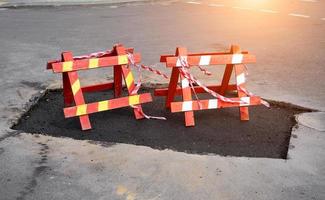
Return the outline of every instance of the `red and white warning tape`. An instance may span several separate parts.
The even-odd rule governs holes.
[[[236,101],[229,98],[223,96],[211,90],[194,77],[187,69],[188,68],[189,68],[186,57],[180,55],[179,60],[181,64],[180,71],[183,76],[191,83],[191,82],[195,84],[196,84],[202,88],[208,93],[213,96],[222,101],[231,103],[248,104],[249,104],[249,102],[245,102],[243,98],[241,101]],[[253,96],[253,94],[248,92],[248,91],[241,87],[239,87],[245,94],[249,96]],[[261,103],[266,106],[269,107],[269,105],[266,101],[262,100],[261,99]],[[191,85],[193,91],[195,91],[193,85]]]
[[[89,54],[86,55],[76,56],[73,57],[74,60],[85,59],[95,58],[99,58],[109,54],[112,52],[109,50],[105,51],[102,51]]]
[[[140,65],[135,63],[133,54],[129,53],[128,54],[128,58],[131,63],[131,66],[135,67],[138,71],[139,75],[139,79],[141,79],[137,82],[139,83],[139,81],[141,86],[141,82],[142,76],[141,69],[144,69],[153,73],[160,76],[164,77],[165,79],[169,79],[169,77],[165,74],[158,70],[153,68],[153,67],[145,65]],[[137,90],[136,91],[138,90],[140,86],[138,88],[136,87]]]
[[[141,65],[141,68],[154,73],[154,74],[159,75],[165,78],[165,79],[169,79],[169,77],[165,74],[158,70],[153,68],[150,66],[145,65]]]
[[[128,58],[131,64],[130,66],[137,68],[137,69],[139,76],[138,80],[135,87],[134,88],[131,92],[132,95],[136,94],[140,88],[142,83],[142,76],[141,69],[135,62],[133,54],[129,53],[128,54]]]
[[[137,111],[147,119],[151,119],[164,120],[168,120],[164,117],[151,116],[144,113],[142,109],[138,106],[130,105],[130,107],[137,109]]]
[[[199,65],[198,66],[198,67],[204,74],[209,76],[213,74],[212,73],[206,69]]]
[[[141,66],[135,63],[133,54],[129,53],[128,54],[128,58],[131,64],[131,66],[135,67],[137,69],[139,76],[138,82],[137,83],[135,87],[131,92],[132,95],[136,94],[140,88],[142,83],[142,75],[141,68],[145,69],[159,75],[168,77],[164,74],[159,71],[147,66],[145,67],[147,68],[143,68],[141,64]],[[131,105],[131,107],[137,109],[137,111],[141,114],[147,119],[151,119],[166,120],[166,118],[164,117],[151,116],[144,113],[142,109],[138,106]]]
[[[186,68],[189,68],[186,57],[180,56],[179,58],[181,65],[180,71],[183,76],[191,82],[198,85],[198,86],[202,87],[205,91],[218,99],[219,99],[222,101],[232,103],[245,103],[240,101],[235,101],[229,98],[223,96],[211,90],[206,86],[203,84],[192,75]],[[194,88],[193,89],[194,91]]]
[[[256,96],[254,94],[246,90],[246,89],[239,86],[238,88],[248,96],[250,97],[251,96]],[[269,108],[270,106],[270,104],[266,101],[262,99],[261,98],[261,103],[265,106]]]
[[[89,54],[78,56],[74,56],[73,59],[76,60],[87,59],[94,58],[98,58],[102,57],[111,53],[111,51],[109,50],[105,51],[102,51]],[[55,60],[52,62],[61,62],[61,60]]]

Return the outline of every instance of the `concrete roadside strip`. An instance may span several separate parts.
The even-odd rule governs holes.
[[[320,131],[324,132],[325,130],[325,113],[323,112],[315,112],[311,113],[304,113],[297,116],[297,122],[303,125],[314,129]]]
[[[0,8],[15,8],[34,7],[38,7],[59,6],[66,6],[87,5],[107,5],[111,4],[115,5],[117,4],[136,3],[155,2],[158,0],[30,0],[26,1],[22,0],[0,0]]]

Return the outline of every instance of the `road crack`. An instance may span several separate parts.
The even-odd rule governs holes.
[[[27,196],[33,193],[37,185],[38,184],[37,179],[50,169],[47,165],[48,157],[49,147],[47,144],[40,142],[37,143],[40,145],[39,158],[37,162],[37,166],[34,170],[32,174],[31,180],[29,182],[20,193],[20,196],[16,199],[19,200],[24,200],[26,197]]]

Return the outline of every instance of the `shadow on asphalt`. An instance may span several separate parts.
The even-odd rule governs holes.
[[[67,137],[80,140],[88,140],[103,144],[114,143],[123,143],[147,146],[156,149],[171,149],[175,151],[197,154],[216,154],[227,156],[261,157],[286,159],[292,127],[296,124],[294,117],[295,114],[308,111],[297,108],[291,106],[271,104],[271,108],[267,108],[263,106],[250,107],[250,121],[246,122],[240,122],[238,108],[229,108],[214,110],[199,111],[195,112],[196,126],[189,128],[184,127],[184,117],[183,113],[171,113],[164,109],[164,98],[158,97],[154,97],[154,102],[143,104],[144,111],[149,115],[164,116],[168,119],[167,121],[157,120],[134,120],[132,108],[125,108],[92,114],[90,117],[93,129],[89,131],[81,131],[78,118],[74,118],[64,119],[63,112],[63,99],[61,90],[49,91],[27,112],[23,115],[18,124],[12,128],[30,133],[42,134],[57,137]],[[87,102],[92,102],[112,98],[113,93],[110,91],[88,94],[86,97]],[[201,96],[203,99],[207,96]]]

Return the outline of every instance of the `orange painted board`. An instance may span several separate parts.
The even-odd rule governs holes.
[[[49,67],[54,71],[52,72],[58,73],[70,71],[85,70],[91,69],[91,60],[96,61],[94,64],[93,68],[106,67],[112,67],[112,66],[121,64],[119,61],[119,56],[123,56],[125,55],[120,55],[118,56],[113,56],[97,58],[87,59],[80,59],[71,61],[69,61],[73,63],[63,62],[59,62],[49,63]],[[137,64],[141,61],[141,55],[137,53],[134,54],[134,59]],[[64,65],[69,65],[71,66],[67,67],[69,69],[64,69]],[[122,63],[125,64],[127,63]]]
[[[98,112],[115,109],[130,106],[131,102],[137,102],[137,103],[133,105],[136,105],[153,101],[150,93],[145,93],[143,94],[136,95],[130,96],[117,98],[103,101],[80,105],[66,108],[64,108],[64,114],[66,118],[85,115]],[[136,98],[138,95],[138,100],[131,100],[132,98]]]
[[[232,53],[226,52],[206,52],[204,53],[189,53],[188,56],[203,56],[212,55],[210,56],[215,55],[228,55]],[[169,57],[175,57],[175,55],[165,54],[167,55],[161,55],[160,60],[160,62],[166,62],[166,58]],[[244,54],[248,54],[250,52],[246,51],[243,51],[240,53]]]
[[[228,54],[226,55],[211,55],[211,56],[208,63],[206,64],[200,64],[201,58],[203,56],[187,56],[187,61],[189,65],[189,66],[206,65],[215,65],[230,64],[234,63],[234,56],[237,56],[233,54]],[[242,56],[242,58],[240,62],[238,63],[242,63],[246,64],[251,63],[255,63],[256,61],[256,57],[255,55],[245,54],[241,54]],[[169,67],[179,67],[181,66],[179,62],[178,61],[178,57],[167,57],[166,60],[166,66]]]
[[[171,105],[171,112],[185,112],[191,110],[196,111],[194,110],[199,110],[214,109],[230,107],[240,107],[249,105],[247,104],[243,104],[235,103],[225,102],[215,99],[211,99],[207,100],[196,100],[180,102],[172,102]],[[250,102],[249,104],[250,106],[255,105],[261,105],[261,98],[257,96],[250,96],[252,97],[248,97]],[[235,101],[239,101],[241,99],[239,98],[230,98]],[[214,106],[211,105],[211,101],[217,101],[217,103],[214,103]],[[198,101],[199,102],[201,103],[201,109],[200,108]]]

